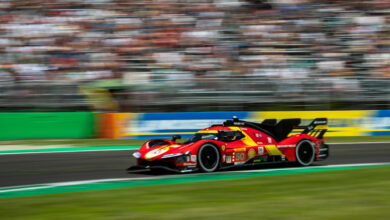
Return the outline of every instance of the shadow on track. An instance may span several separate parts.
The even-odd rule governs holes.
[[[246,165],[238,167],[233,167],[225,168],[221,169],[213,173],[221,173],[233,171],[246,170],[250,170],[275,169],[292,168],[296,168],[303,167],[298,165],[294,162],[286,162],[284,163],[265,164],[255,165]],[[186,173],[175,172],[170,170],[168,170],[161,168],[156,168],[158,169],[142,170],[144,171],[132,172],[135,173],[140,174],[148,176],[154,176],[175,175],[183,175],[197,173],[202,173],[201,171],[197,171]],[[325,165],[318,162],[314,163],[310,166],[321,166]],[[130,176],[133,173],[129,173]]]

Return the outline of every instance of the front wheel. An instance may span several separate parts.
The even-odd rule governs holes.
[[[310,141],[308,140],[304,140],[300,142],[299,142],[296,148],[295,153],[297,163],[301,166],[308,166],[312,164],[315,158],[316,151],[315,150],[314,144]]]
[[[197,158],[198,156],[198,162],[200,170],[204,172],[213,172],[217,170],[219,166],[220,162],[220,155],[219,151],[215,145],[211,144],[204,144],[199,148]]]

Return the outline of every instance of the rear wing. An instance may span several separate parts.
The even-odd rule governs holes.
[[[327,118],[316,118],[307,126],[295,126],[294,129],[303,129],[302,134],[306,134],[310,135],[319,139],[322,139],[325,133],[327,132],[328,128],[328,123]]]
[[[234,116],[233,120],[226,120],[223,124],[223,126],[244,126],[253,128],[262,132],[274,138],[278,142],[286,138],[290,135],[293,130],[304,130],[300,133],[307,134],[319,139],[322,139],[328,128],[327,125],[327,118],[317,118],[312,121],[308,126],[300,126],[301,120],[300,118],[281,119],[278,123],[277,119],[266,119],[261,123],[250,122],[241,120]]]

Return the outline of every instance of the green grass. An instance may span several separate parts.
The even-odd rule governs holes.
[[[4,141],[0,141],[0,145],[27,145],[34,146],[63,145],[86,146],[137,146],[141,145],[147,141],[146,139],[57,139],[49,140],[41,139],[39,140],[26,140]],[[334,137],[328,138],[330,139],[325,142],[329,143],[352,142],[390,142],[390,135],[385,135],[381,136],[369,136],[347,137]]]
[[[94,219],[220,219],[361,219],[387,219],[390,214],[390,167],[362,169],[265,177],[218,181],[127,188],[99,191],[56,194],[26,197],[0,199],[0,219]]]

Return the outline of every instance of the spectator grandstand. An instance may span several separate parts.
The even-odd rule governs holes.
[[[366,0],[360,1],[338,0],[140,0],[133,1],[112,0],[1,0],[0,5],[0,110],[20,110],[55,111],[92,109],[106,111],[153,111],[252,110],[293,108],[306,109],[350,109],[389,108],[390,101],[390,2],[385,0]],[[101,104],[94,104],[100,95]],[[107,101],[107,96],[111,96],[115,100]]]

